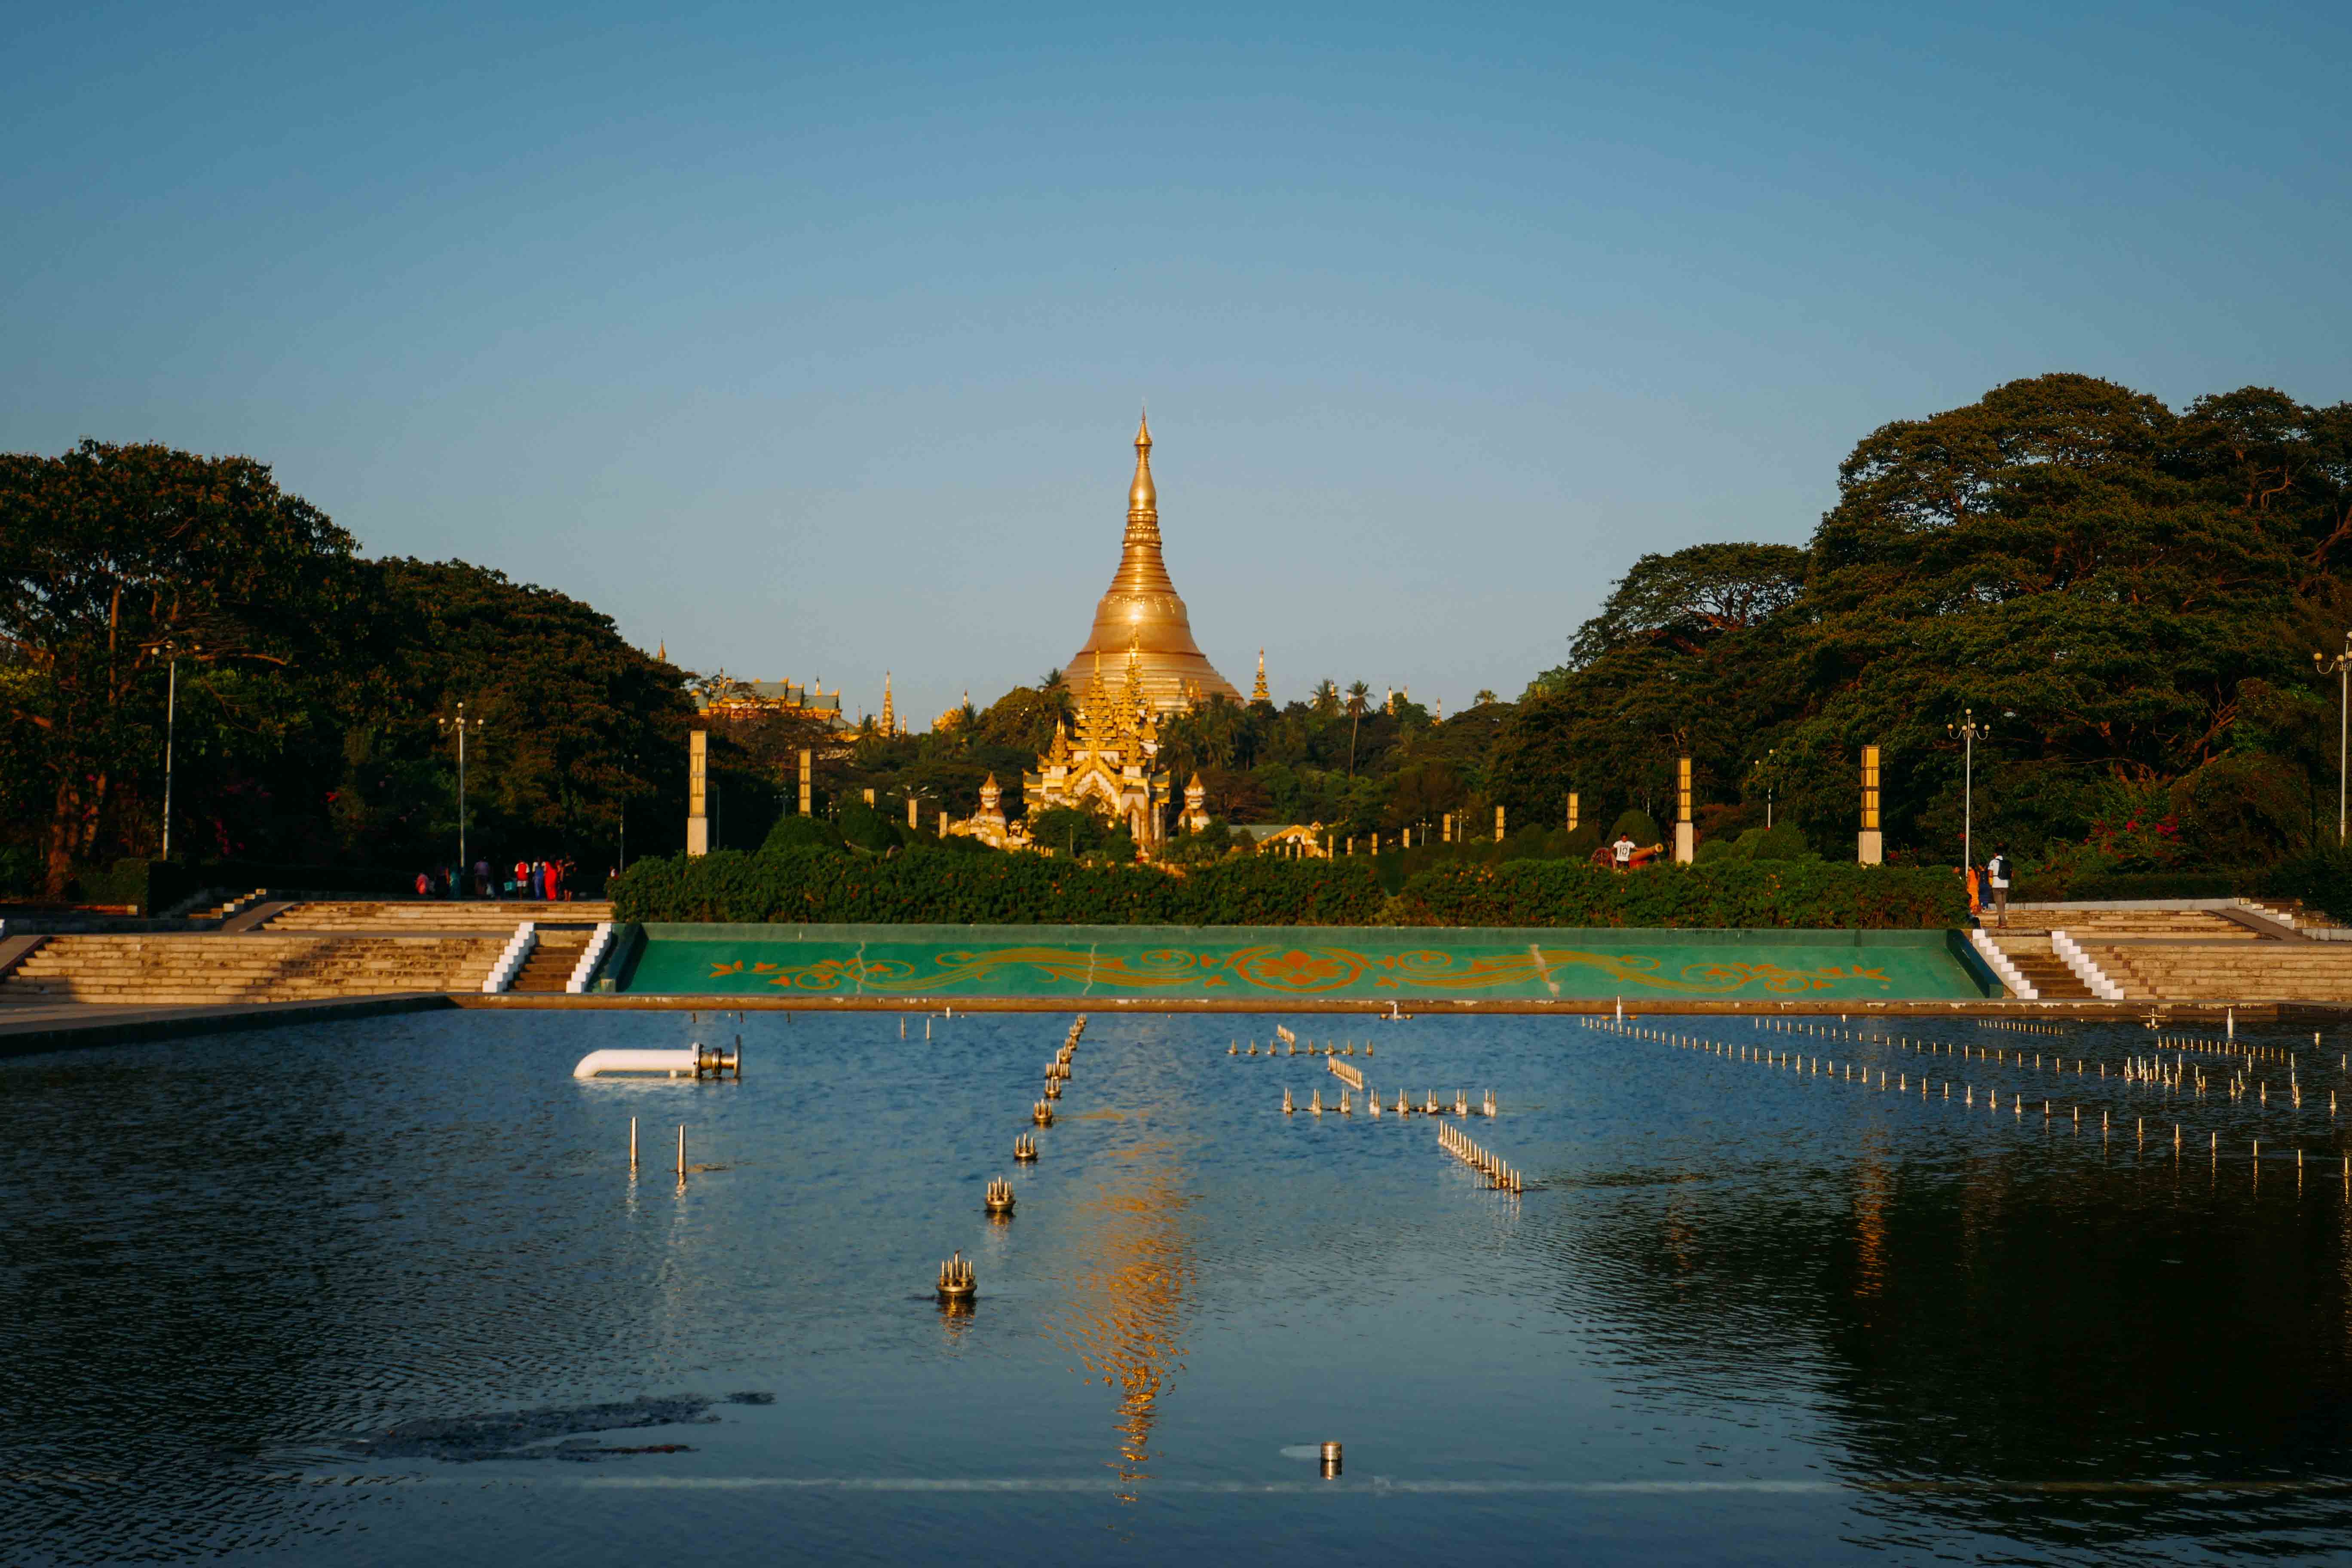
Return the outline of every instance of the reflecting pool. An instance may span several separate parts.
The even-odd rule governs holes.
[[[447,1012],[0,1062],[0,1538],[8,1562],[578,1563],[967,1560],[1166,1563],[1220,1557],[1656,1563],[1963,1560],[2080,1563],[2352,1553],[2352,1213],[2336,1096],[2352,1098],[2338,1036],[2267,1027],[2189,1051],[2120,1025],[2032,1035],[1943,1019],[1767,1030],[1741,1019],[1287,1018],[1304,1043],[1343,1042],[1383,1115],[1318,1056],[1266,1055],[1276,1019],[1096,1014],[1050,1128],[1030,1118],[1067,1020],[1055,1016],[527,1014]],[[741,1036],[742,1082],[572,1079],[586,1050]],[[1457,1128],[1525,1173],[1524,1194],[1497,1194],[1441,1146],[1442,1118],[1393,1110],[1461,1092],[1498,1108]],[[969,1312],[932,1298],[939,1260],[960,1247],[980,1277]],[[982,1189],[1002,1174],[1018,1194],[1010,1221],[982,1214]],[[1339,1476],[1318,1473],[1322,1441],[1344,1445]],[[1015,1165],[1013,1138],[1035,1131],[1040,1160]]]

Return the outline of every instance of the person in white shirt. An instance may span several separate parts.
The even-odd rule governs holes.
[[[1620,871],[1629,870],[1632,855],[1637,847],[1628,835],[1622,835],[1612,846],[1615,867]]]
[[[2005,927],[2007,905],[2011,876],[2011,864],[2004,849],[1998,850],[1986,868],[1998,924]]]

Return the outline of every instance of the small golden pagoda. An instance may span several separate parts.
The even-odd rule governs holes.
[[[1149,466],[1151,445],[1147,418],[1139,426],[1135,443],[1137,460],[1120,563],[1108,589],[1099,601],[1091,633],[1069,668],[1083,668],[1088,660],[1128,654],[1147,701],[1158,715],[1182,710],[1217,694],[1239,703],[1240,692],[1213,668],[1193,640],[1185,605],[1175,590],[1163,561],[1153,478]]]
[[[1156,853],[1164,839],[1164,811],[1170,799],[1169,773],[1153,768],[1159,746],[1159,715],[1151,700],[1139,635],[1129,648],[1123,687],[1114,698],[1102,679],[1100,654],[1095,654],[1091,676],[1078,699],[1076,738],[1059,721],[1048,751],[1040,756],[1038,772],[1024,773],[1024,791],[1028,820],[1034,823],[1040,812],[1057,807],[1077,807],[1123,825],[1146,855]]]

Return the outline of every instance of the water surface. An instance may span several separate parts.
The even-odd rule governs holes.
[[[1433,1118],[1307,1113],[1343,1087],[1316,1058],[1226,1056],[1228,1040],[1268,1042],[1273,1019],[1096,1016],[1036,1166],[1010,1161],[1065,1020],[1029,1015],[896,1017],[446,1012],[0,1063],[1,1532],[10,1560],[364,1563],[910,1561],[1180,1563],[1206,1552],[1308,1563],[1395,1556],[1622,1563],[1990,1560],[2059,1563],[2340,1556],[2352,1550],[2352,1225],[2330,1092],[2346,1090],[2341,1043],[2279,1028],[2245,1037],[2299,1057],[2262,1059],[2240,1100],[2216,1051],[2202,1098],[2117,1077],[2149,1036],[2120,1026],[2033,1037],[1947,1021],[1896,1026],[1906,1041],[2018,1053],[2003,1062],[1719,1019],[1644,1018],[1627,1035],[1556,1018],[1291,1019],[1303,1036],[1377,1047],[1349,1059],[1383,1095],[1496,1091],[1502,1114],[1465,1130],[1528,1173],[1530,1191],[1502,1196],[1442,1152]],[[571,1080],[582,1052],[743,1036],[743,1083]],[[666,1425],[420,1426],[683,1394]],[[977,1310],[948,1315],[928,1295],[937,1260],[957,1247],[978,1260]],[[1009,1225],[981,1215],[981,1188],[1003,1173],[1020,1194]],[[1344,1474],[1319,1479],[1311,1444],[1342,1441]],[[694,1173],[670,1172],[681,1121]],[[1807,1070],[1738,1057],[1796,1052]]]

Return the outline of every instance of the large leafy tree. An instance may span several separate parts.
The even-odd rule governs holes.
[[[692,713],[682,671],[640,652],[622,638],[608,616],[557,591],[511,582],[501,573],[461,563],[391,559],[374,565],[381,613],[393,623],[398,652],[388,701],[359,719],[372,743],[354,746],[350,794],[365,796],[375,779],[402,777],[399,761],[426,754],[446,780],[455,751],[442,721],[455,718],[459,701],[481,726],[468,743],[468,810],[480,843],[530,856],[579,855],[616,841],[624,811],[681,788],[685,737]],[[454,799],[438,788],[424,801],[412,790],[394,790],[382,811],[346,810],[353,832],[375,835],[386,853],[430,856],[454,820]],[[362,758],[381,758],[394,766],[372,777],[362,773]],[[436,838],[429,844],[412,843],[408,830],[429,824]],[[773,790],[762,787],[753,797],[766,804]]]
[[[109,846],[152,845],[160,833],[158,812],[167,671],[174,660],[223,732],[263,751],[305,732],[316,702],[352,695],[349,638],[366,623],[351,538],[310,503],[279,489],[267,466],[245,458],[204,458],[158,446],[85,442],[64,456],[0,455],[0,650],[7,661],[8,774],[34,794],[27,805],[43,818],[44,879],[51,896],[65,892],[76,863]]]

